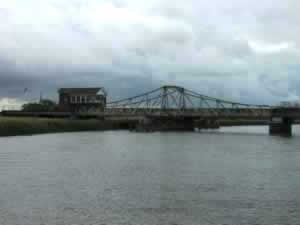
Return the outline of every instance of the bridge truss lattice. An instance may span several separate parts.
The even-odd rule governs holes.
[[[186,89],[182,87],[176,86],[161,86],[163,87],[142,94],[127,98],[115,101],[108,102],[106,107],[106,111],[109,112],[123,111],[135,113],[138,112],[142,113],[165,112],[178,112],[176,113],[191,111],[195,112],[200,111],[206,111],[212,114],[217,115],[222,112],[231,111],[239,111],[239,110],[252,112],[251,110],[256,112],[260,110],[270,109],[270,106],[266,105],[246,104],[237,102],[229,101],[200,94],[191,90]]]

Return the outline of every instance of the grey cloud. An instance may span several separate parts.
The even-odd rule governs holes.
[[[70,2],[65,0],[46,0],[43,4],[30,0],[25,4],[18,0],[11,0],[7,7],[0,11],[0,17],[7,22],[0,29],[0,96],[18,97],[17,91],[29,86],[32,91],[31,96],[37,96],[40,90],[44,90],[45,94],[55,98],[57,88],[64,86],[106,86],[112,98],[133,95],[167,83],[185,86],[201,93],[232,100],[266,104],[273,103],[300,95],[298,74],[299,70],[299,27],[297,22],[300,18],[296,10],[300,4],[292,0],[286,2],[265,0],[258,3],[251,0],[246,1],[230,0],[225,4],[220,0],[204,2],[193,0],[183,1],[153,0],[142,3],[137,0],[93,1],[89,2],[78,0]],[[283,43],[293,43],[283,50],[278,47]]]

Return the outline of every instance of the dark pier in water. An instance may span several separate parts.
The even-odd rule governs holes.
[[[271,120],[269,128],[269,133],[272,135],[276,135],[291,136],[292,134],[292,125],[296,123],[296,120],[299,120],[300,116],[300,108],[287,108],[283,107],[279,108],[280,107],[276,108],[271,109]]]

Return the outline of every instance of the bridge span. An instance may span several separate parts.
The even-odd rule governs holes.
[[[269,105],[248,104],[230,101],[203,95],[193,91],[177,86],[163,86],[163,87],[135,96],[115,101],[108,102],[106,108],[99,114],[106,119],[118,119],[133,120],[137,121],[135,125],[138,130],[191,130],[195,128],[203,129],[208,128],[218,128],[223,123],[228,123],[239,120],[247,121],[251,124],[260,123],[268,121],[270,134],[275,135],[284,135],[288,136],[292,135],[292,125],[295,121],[300,119],[300,108],[287,108],[273,107]]]

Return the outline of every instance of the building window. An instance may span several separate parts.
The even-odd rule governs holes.
[[[97,103],[102,103],[104,98],[103,97],[102,95],[97,95],[96,98]]]
[[[76,103],[80,103],[80,96],[76,96]]]
[[[90,103],[95,103],[95,96],[90,96]]]
[[[91,96],[87,96],[87,103],[91,103]]]
[[[75,103],[76,101],[76,96],[71,96],[71,103]]]
[[[82,103],[86,103],[86,96],[82,96]]]

